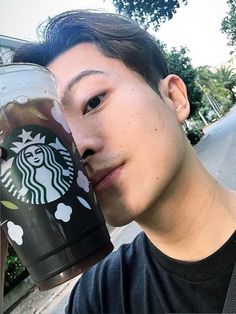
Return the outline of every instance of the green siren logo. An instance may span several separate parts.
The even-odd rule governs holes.
[[[9,135],[5,145],[10,152],[8,160],[2,161],[0,175],[0,180],[3,185],[11,195],[23,202],[34,204],[45,204],[53,201],[59,198],[67,192],[70,187],[73,180],[73,174],[74,172],[72,159],[68,151],[54,134],[45,128],[38,128],[35,126],[26,126],[23,128],[17,129]]]

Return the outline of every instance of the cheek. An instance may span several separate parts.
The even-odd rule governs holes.
[[[176,165],[178,164],[183,152],[183,136],[182,131],[174,119],[168,119],[162,116],[155,115],[150,117],[142,117],[134,123],[131,122],[124,137],[124,141],[126,144],[126,148],[129,155],[128,156],[132,162],[132,176],[137,185],[139,181],[141,186],[145,182],[145,190],[149,190],[149,185],[154,186],[158,183],[163,182],[175,172]]]
[[[120,120],[117,126],[117,131],[118,129],[117,135],[120,139],[121,145],[125,145],[129,148],[133,150],[133,153],[140,150],[144,154],[148,151],[152,152],[157,149],[162,141],[165,143],[164,136],[165,130],[165,126],[163,122],[156,116],[145,114],[145,111],[141,111],[135,110],[137,111],[133,112],[128,116]]]

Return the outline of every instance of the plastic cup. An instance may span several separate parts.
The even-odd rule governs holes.
[[[20,63],[0,67],[0,145],[3,150],[3,159],[0,163],[1,209],[1,222],[10,242],[22,262],[27,268],[33,279],[41,290],[46,290],[62,283],[86,270],[107,255],[113,249],[103,216],[97,203],[95,195],[88,180],[84,167],[80,162],[81,158],[74,142],[69,128],[64,118],[59,105],[54,77],[46,68],[37,65]]]

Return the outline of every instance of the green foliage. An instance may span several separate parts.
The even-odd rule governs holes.
[[[204,89],[205,90],[213,90],[215,86],[215,82],[216,83],[214,74],[209,66],[199,66],[196,71],[197,71],[197,78],[200,84]]]
[[[187,4],[187,0],[139,0],[112,0],[119,13],[126,15],[134,19],[141,25],[145,28],[148,28],[151,24],[156,31],[159,28],[160,24],[172,18],[181,4]]]
[[[199,116],[195,116],[197,117],[192,117],[185,121],[184,122],[182,126],[184,131],[188,138],[191,144],[194,145],[199,141],[204,134],[203,129],[203,124],[202,120],[199,119]]]
[[[8,292],[18,284],[22,280],[28,275],[28,271],[26,269],[21,263],[19,259],[11,245],[9,245],[7,259],[6,263],[5,278],[4,287],[4,291],[5,295]]]
[[[201,130],[201,129],[196,126],[188,129],[187,130],[187,136],[191,144],[194,145],[200,140],[203,134]]]
[[[209,66],[202,66],[197,68],[197,81],[201,87],[204,93],[204,96],[202,100],[202,106],[200,110],[206,118],[210,121],[213,119],[215,119],[214,114],[209,115],[209,112],[213,110],[211,107],[210,102],[214,103],[220,113],[223,114],[228,111],[235,102],[235,97],[233,89],[236,85],[236,75],[233,69],[229,67],[223,66],[217,69],[212,70]]]
[[[185,83],[187,87],[188,95],[191,106],[190,116],[194,116],[199,109],[201,105],[201,101],[203,93],[199,87],[196,82],[197,72],[194,68],[191,63],[191,59],[188,57],[187,52],[188,54],[187,48],[181,47],[178,51],[175,47],[169,52],[166,53],[166,57],[170,72],[178,75],[182,78]]]
[[[221,31],[227,35],[228,41],[228,45],[233,47],[234,49],[234,51],[236,51],[235,46],[236,48],[236,0],[228,0],[227,2],[229,9],[228,13],[227,14],[223,20],[221,26]]]
[[[205,92],[212,95],[220,101],[220,99],[224,99],[231,100],[232,104],[235,102],[235,97],[233,89],[236,87],[236,69],[234,69],[229,66],[222,66],[213,71],[210,67],[206,66],[202,66],[197,68],[197,78],[199,83]]]
[[[236,100],[233,89],[236,87],[236,74],[235,69],[231,68],[230,66],[226,67],[227,66],[223,66],[218,69],[215,75],[218,80],[224,88],[230,92],[232,103],[235,103]]]

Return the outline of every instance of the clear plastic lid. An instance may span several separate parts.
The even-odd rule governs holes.
[[[56,83],[55,79],[53,75],[49,70],[42,66],[36,64],[26,63],[14,63],[0,66],[0,106],[5,105],[10,102],[17,102],[22,104],[26,102],[35,98],[50,98],[58,100],[56,88]]]

